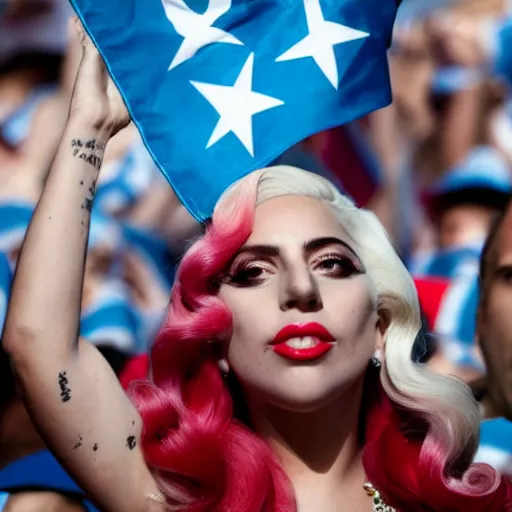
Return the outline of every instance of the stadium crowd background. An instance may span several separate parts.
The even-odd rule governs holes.
[[[389,59],[394,97],[393,105],[341,128],[314,135],[285,153],[278,161],[298,165],[331,178],[360,204],[376,211],[415,278],[424,315],[424,328],[412,356],[442,373],[456,375],[470,384],[483,409],[482,439],[478,457],[512,476],[512,218],[512,70],[512,5],[505,0],[404,0],[399,12]],[[82,305],[81,336],[99,347],[125,385],[146,370],[144,355],[162,320],[172,284],[174,266],[185,248],[202,230],[196,221],[185,211],[151,159],[132,124],[109,143],[93,210]],[[9,288],[23,238],[63,130],[80,53],[79,43],[67,27],[72,12],[66,0],[0,0],[0,330],[9,301]],[[53,464],[17,393],[7,357],[0,352],[0,489],[14,494],[28,486],[63,489],[63,495],[76,491]],[[501,286],[498,304],[487,299],[494,286]],[[54,510],[74,510],[75,502],[60,503]],[[491,236],[481,265],[482,251],[490,232]]]

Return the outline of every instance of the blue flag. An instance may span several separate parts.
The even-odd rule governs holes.
[[[150,153],[186,207],[199,220],[208,219],[218,198],[230,184],[253,170],[263,167],[296,143],[313,133],[345,123],[389,104],[391,100],[387,57],[397,5],[395,0],[71,0],[86,29],[101,52]]]
[[[512,43],[512,16],[509,15],[499,22],[495,35],[496,39],[494,46],[496,50],[494,57],[494,66],[496,73],[506,81],[509,87],[512,86],[512,59],[510,53],[510,46]]]

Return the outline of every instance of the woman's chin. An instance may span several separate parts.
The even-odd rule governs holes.
[[[284,411],[293,413],[308,414],[319,411],[338,401],[343,392],[338,389],[319,389],[315,390],[311,389],[285,390],[281,390],[281,393],[272,395],[267,397],[267,402],[273,406]]]

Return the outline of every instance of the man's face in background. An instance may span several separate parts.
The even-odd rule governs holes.
[[[512,419],[512,208],[510,207],[489,249],[486,259],[482,282],[481,299],[477,327],[477,334],[487,368],[487,397],[485,401],[492,410],[485,413],[491,416],[505,416]]]

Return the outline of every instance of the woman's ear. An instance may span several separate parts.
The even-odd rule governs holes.
[[[226,374],[229,373],[229,364],[227,358],[227,343],[219,340],[211,343],[211,349],[213,357],[215,358],[222,373]]]
[[[385,334],[389,326],[391,321],[389,313],[387,310],[378,310],[378,316],[376,326],[377,333],[375,346],[375,350],[380,351],[381,355],[384,351],[385,339]]]

